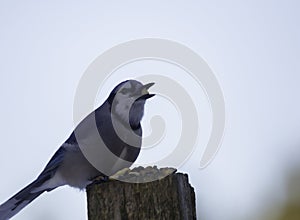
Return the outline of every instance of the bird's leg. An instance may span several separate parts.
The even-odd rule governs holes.
[[[109,180],[111,180],[120,179],[118,178],[130,172],[130,169],[128,168],[124,168],[120,170],[116,172],[116,173],[111,176],[109,176]]]

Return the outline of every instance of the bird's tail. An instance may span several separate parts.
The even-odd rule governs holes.
[[[0,206],[0,220],[5,220],[9,219],[15,215],[26,206],[44,192],[49,190],[45,189],[37,190],[41,187],[41,183],[39,179],[37,179],[27,186],[20,191],[12,197],[2,204]]]

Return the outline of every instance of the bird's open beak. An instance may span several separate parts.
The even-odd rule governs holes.
[[[154,94],[149,94],[149,93],[148,89],[154,85],[155,83],[152,82],[144,85],[143,85],[141,93],[143,98],[147,99],[152,97],[156,95]]]

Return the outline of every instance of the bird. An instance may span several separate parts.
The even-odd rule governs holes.
[[[143,84],[137,80],[129,79],[118,84],[111,92],[102,105],[89,114],[76,126],[74,130],[63,144],[58,148],[43,170],[34,181],[21,190],[5,202],[0,205],[0,220],[7,220],[14,216],[26,206],[43,193],[51,191],[58,187],[66,185],[80,189],[84,189],[96,179],[100,177],[108,177],[122,170],[130,167],[137,158],[140,152],[142,141],[142,130],[141,123],[144,113],[144,106],[147,100],[156,94],[150,94],[148,90],[154,83]]]

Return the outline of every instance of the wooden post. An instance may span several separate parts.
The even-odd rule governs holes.
[[[160,220],[164,219],[167,220],[187,220],[196,219],[195,200],[195,195],[194,190],[189,183],[187,174],[177,173],[172,173],[166,176],[167,175],[162,174],[170,168],[157,169],[156,167],[151,167],[143,168],[139,167],[127,172],[123,179],[128,182],[114,180],[98,184],[93,184],[87,187],[88,213],[88,220],[103,220],[107,219],[112,220],[149,220],[147,219]],[[155,181],[146,182],[140,180],[149,179],[155,177]],[[134,182],[143,182],[145,183],[131,183],[134,177]],[[165,177],[160,179],[160,175]]]

